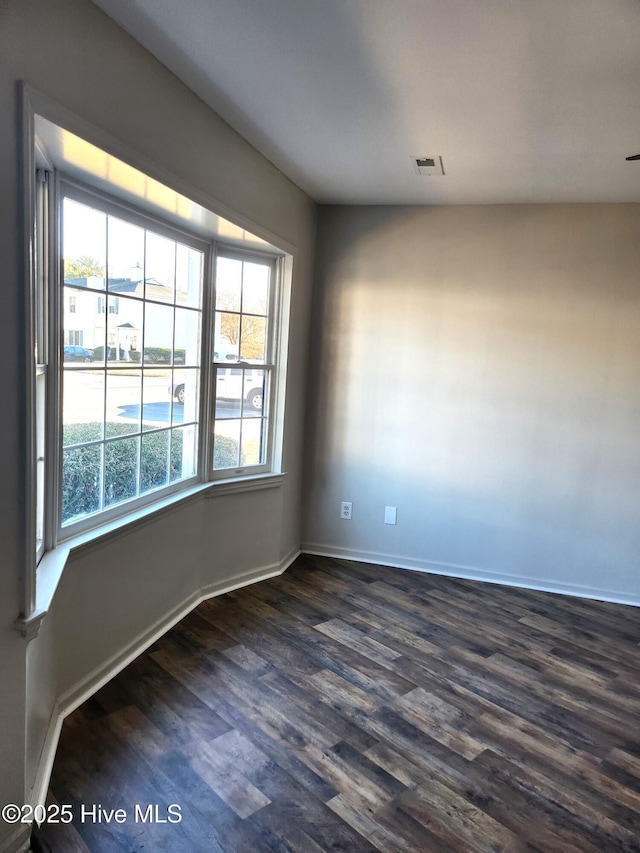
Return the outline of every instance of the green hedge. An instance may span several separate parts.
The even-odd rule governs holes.
[[[123,436],[120,440],[104,443],[105,465],[104,502],[105,508],[137,496],[137,481],[139,446],[141,440],[140,464],[140,494],[181,479],[183,434],[181,430],[142,433],[141,439],[137,434],[131,435],[131,424],[108,422],[107,429],[109,437]],[[62,492],[62,523],[80,516],[95,512],[100,509],[101,444],[93,444],[63,451]],[[236,467],[238,463],[238,443],[235,439],[217,436],[214,449],[214,468]],[[66,446],[99,439],[101,432],[101,423],[64,425],[64,442]]]
[[[158,364],[170,364],[172,359],[172,350],[168,348],[158,347],[145,347],[144,352],[144,359],[145,363]],[[173,360],[175,364],[185,364],[186,350],[178,348],[173,351]]]
[[[179,348],[172,350],[168,348],[158,347],[146,347],[144,351],[144,358],[145,364],[171,364],[173,356],[173,363],[177,365],[184,364],[186,357],[186,350]],[[124,349],[120,348],[119,361],[128,361],[139,364],[141,360],[141,353],[137,350],[130,350],[127,357],[127,353]],[[104,355],[105,349],[103,345],[99,345],[93,349],[95,360],[100,362],[104,361]],[[111,361],[115,360],[116,352],[116,346],[108,347],[108,360]]]

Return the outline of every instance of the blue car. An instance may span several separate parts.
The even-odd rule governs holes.
[[[80,346],[70,345],[64,347],[64,361],[67,362],[73,361],[86,363],[94,361],[95,357],[93,351]]]

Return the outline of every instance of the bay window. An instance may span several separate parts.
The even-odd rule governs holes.
[[[25,498],[23,599],[17,627],[26,637],[35,635],[73,549],[104,535],[112,536],[183,499],[278,487],[282,482],[283,410],[292,250],[218,213],[201,191],[147,160],[23,83],[20,98],[25,290]]]
[[[52,542],[64,540],[201,482],[254,476],[274,471],[273,437],[279,264],[277,256],[227,246],[172,224],[94,188],[65,178],[47,182],[57,187],[57,200],[49,209],[50,222],[43,212],[41,230],[52,229],[58,234],[57,249],[39,245],[40,267],[49,270],[50,297],[40,301],[41,325],[50,329],[48,359],[57,381],[38,393],[54,413],[52,434],[40,443],[49,446],[50,465],[39,468],[39,482],[48,471]]]

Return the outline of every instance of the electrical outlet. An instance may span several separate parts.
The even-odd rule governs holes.
[[[390,506],[386,506],[385,509],[384,523],[394,525],[397,523],[397,507]]]
[[[341,511],[340,515],[343,520],[352,520],[352,502],[341,502]]]

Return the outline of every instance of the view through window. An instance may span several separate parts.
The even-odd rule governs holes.
[[[138,218],[112,214],[108,209],[66,194],[62,211],[63,291],[61,516],[63,527],[117,505],[197,475],[203,288],[206,248],[172,234],[167,228],[152,228]]]
[[[265,464],[268,446],[269,412],[268,402],[273,368],[271,349],[273,335],[270,321],[272,296],[273,262],[218,255],[216,267],[216,293],[214,323],[214,356],[216,393],[214,439],[214,469],[238,468]]]

